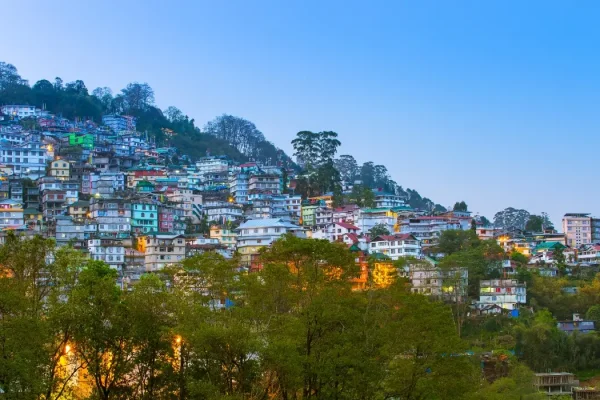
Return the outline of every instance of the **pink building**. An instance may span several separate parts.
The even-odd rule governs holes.
[[[575,248],[581,245],[592,243],[592,229],[591,225],[592,219],[589,213],[566,213],[562,220],[562,228],[566,238],[566,242],[567,246]]]

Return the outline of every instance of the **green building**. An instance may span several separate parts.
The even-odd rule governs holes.
[[[94,147],[94,136],[89,134],[78,135],[74,133],[70,133],[72,134],[69,134],[69,145],[72,146],[80,146],[87,149],[93,149]]]

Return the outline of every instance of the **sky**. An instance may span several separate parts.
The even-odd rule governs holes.
[[[292,154],[290,142],[299,130],[336,131],[342,143],[340,154],[352,154],[359,163],[370,161],[385,165],[396,182],[446,206],[464,200],[472,211],[491,218],[498,211],[510,206],[535,213],[548,212],[556,225],[565,212],[589,212],[600,216],[600,185],[596,185],[600,94],[600,26],[597,21],[599,2],[441,0],[397,1],[166,1],[27,1],[2,2],[0,60],[14,64],[30,83],[59,76],[66,82],[82,79],[90,90],[105,85],[117,92],[129,82],[147,82],[154,90],[158,107],[176,106],[200,125],[224,113],[252,120],[271,142]]]

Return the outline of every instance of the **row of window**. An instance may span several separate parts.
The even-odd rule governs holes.
[[[270,233],[268,232],[275,233],[279,233],[283,232],[283,229],[281,228],[265,228],[261,229],[252,229],[254,230],[245,229],[243,230],[243,234],[247,234],[245,235],[252,233],[256,234],[261,233]]]

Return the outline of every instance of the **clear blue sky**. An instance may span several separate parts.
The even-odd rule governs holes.
[[[535,212],[548,211],[556,224],[564,212],[599,212],[600,186],[596,184],[600,95],[599,2],[531,1],[298,1],[120,1],[7,1],[2,4],[0,60],[13,63],[30,82],[61,76],[65,82],[82,78],[90,90],[98,86],[108,86],[117,91],[131,81],[147,82],[154,88],[158,105],[163,109],[173,104],[201,124],[224,112],[250,119],[276,145],[291,153],[290,141],[298,130],[335,130],[343,143],[341,153],[352,153],[359,162],[372,160],[385,165],[399,184],[415,189],[445,206],[464,199],[473,211],[489,216],[509,205]]]

